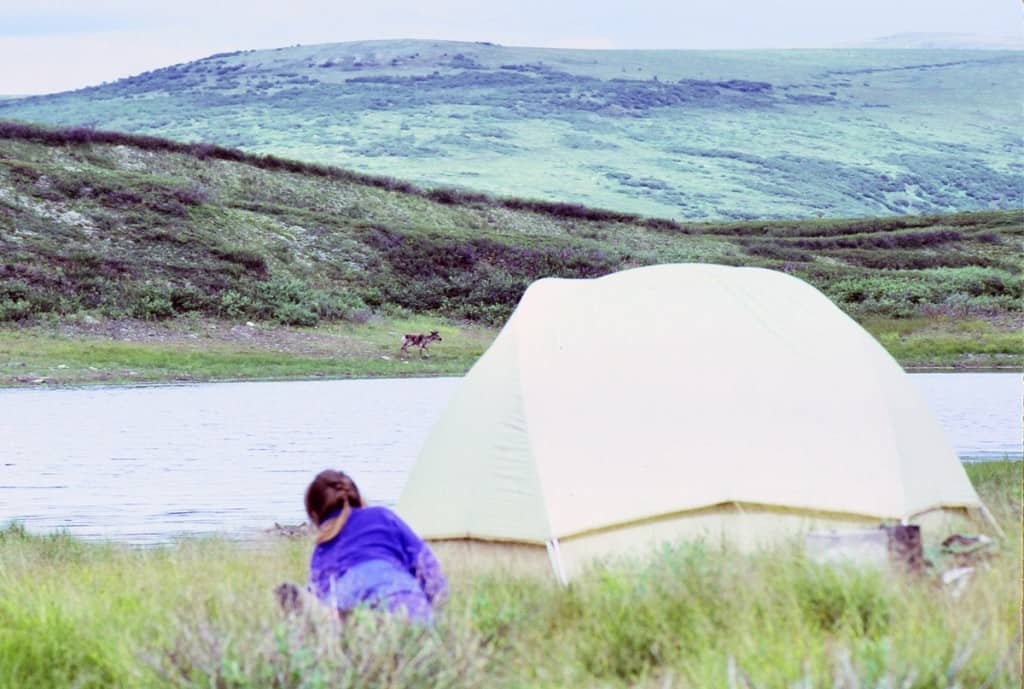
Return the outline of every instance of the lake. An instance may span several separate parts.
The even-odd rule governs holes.
[[[303,522],[302,494],[311,477],[322,468],[338,467],[353,475],[368,501],[394,505],[423,440],[459,382],[458,378],[226,383],[179,386],[0,390],[0,525],[19,519],[33,533],[64,529],[76,536],[143,544],[164,542],[178,536],[217,532],[244,535],[280,523]],[[938,417],[958,454],[966,461],[1022,456],[1022,382],[1020,373],[924,373],[911,376]]]

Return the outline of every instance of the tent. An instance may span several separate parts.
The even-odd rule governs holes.
[[[576,574],[593,558],[628,554],[664,541],[699,538],[752,548],[811,529],[867,526],[984,509],[949,442],[903,369],[868,333],[809,284],[779,271],[701,264],[677,264],[637,268],[590,280],[543,278],[530,286],[495,341],[467,374],[425,442],[401,496],[397,510],[425,539],[457,543],[488,558],[509,551],[546,556],[561,580]]]

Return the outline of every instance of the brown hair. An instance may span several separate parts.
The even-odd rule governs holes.
[[[333,470],[324,470],[316,476],[307,489],[305,496],[305,509],[312,523],[319,529],[316,540],[318,544],[327,542],[338,535],[351,513],[351,509],[363,507],[363,501],[356,485],[351,478],[342,472]],[[341,513],[336,518],[324,521],[326,516],[340,507]]]

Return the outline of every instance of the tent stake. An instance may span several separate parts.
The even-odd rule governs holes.
[[[548,553],[556,578],[562,587],[566,587],[568,583],[561,557],[558,539],[553,537],[546,544]]]
[[[996,521],[994,517],[985,505],[983,503],[980,508],[981,513],[985,519],[993,528],[999,538],[1005,539],[1005,533]]]

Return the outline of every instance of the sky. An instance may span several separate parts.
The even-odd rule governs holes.
[[[110,81],[160,67],[228,51],[359,40],[407,38],[489,41],[505,45],[577,48],[628,48],[725,49],[826,47],[904,33],[953,33],[1020,40],[1024,32],[1024,14],[1020,0],[683,0],[499,0],[247,0],[0,0],[0,95],[50,93]]]

